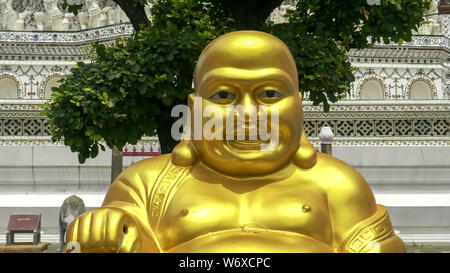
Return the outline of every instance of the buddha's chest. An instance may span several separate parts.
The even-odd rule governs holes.
[[[170,202],[157,230],[157,235],[165,247],[169,248],[211,232],[234,229],[253,230],[272,230],[292,232],[312,237],[326,243],[331,242],[331,224],[327,204],[326,197],[321,190],[308,183],[273,183],[250,190],[244,187],[231,189],[219,184],[213,184],[194,181],[186,181],[177,191]]]

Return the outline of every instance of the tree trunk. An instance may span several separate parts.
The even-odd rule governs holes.
[[[114,2],[118,4],[122,9],[125,13],[129,19],[135,30],[138,31],[141,29],[141,25],[150,26],[151,24],[145,12],[144,5],[136,3],[135,1],[125,0],[114,0]]]
[[[217,0],[226,9],[231,13],[236,22],[237,29],[242,30],[256,30],[260,29],[263,24],[268,17],[274,9],[282,4],[283,0],[221,0]]]
[[[173,108],[162,104],[159,105],[161,111],[158,117],[158,126],[157,133],[159,140],[161,152],[163,154],[171,153],[173,149],[178,143],[178,141],[174,140],[171,135],[171,130],[172,124],[176,121],[171,116],[171,109]],[[144,6],[133,1],[127,0],[114,0],[114,2],[118,4],[126,14],[132,24],[135,31],[139,31],[142,25],[148,26],[152,25],[145,13]],[[114,171],[113,171],[112,175],[112,179],[115,179]],[[113,163],[115,162],[114,155],[114,150],[113,153]],[[117,158],[116,159],[119,163],[118,155],[116,153]]]
[[[122,171],[123,167],[123,162],[122,151],[118,150],[115,146],[112,150],[111,172],[111,183],[113,183],[118,176]]]

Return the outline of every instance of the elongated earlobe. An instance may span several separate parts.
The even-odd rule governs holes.
[[[311,144],[307,138],[305,133],[304,130],[303,130],[300,142],[300,146],[294,157],[293,162],[294,164],[303,169],[309,169],[313,167],[316,163],[317,161],[317,152],[313,145]]]
[[[187,140],[182,140],[173,150],[171,155],[172,161],[173,164],[179,166],[184,167],[188,167],[193,165],[197,162],[198,158],[198,156],[197,152],[193,146],[191,141]]]

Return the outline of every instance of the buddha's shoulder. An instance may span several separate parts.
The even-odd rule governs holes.
[[[146,183],[150,183],[155,181],[159,175],[165,171],[168,167],[174,167],[171,161],[171,153],[162,155],[146,159],[134,163],[127,168],[119,175],[118,180],[135,181],[140,180]]]
[[[351,166],[343,161],[335,157],[322,153],[317,153],[317,163],[310,169],[300,173],[307,176],[308,180],[312,180],[316,183],[329,194],[358,195],[374,196],[369,185],[361,174]]]

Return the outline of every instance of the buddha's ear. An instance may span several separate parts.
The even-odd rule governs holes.
[[[197,162],[198,158],[198,154],[193,145],[192,141],[190,141],[188,136],[185,137],[173,150],[171,155],[173,164],[184,167],[188,167],[193,165]],[[195,97],[195,93],[188,94],[188,106],[192,116],[193,110]],[[190,134],[190,129],[187,134],[191,135]],[[189,123],[188,126],[192,126]]]
[[[192,113],[194,105],[195,95],[195,93],[192,93],[188,95],[188,106],[191,111],[191,113]]]
[[[191,141],[189,140],[184,139],[174,148],[171,155],[172,163],[175,165],[183,167],[187,167],[192,166],[196,163],[198,159],[198,155],[196,150]]]
[[[295,155],[293,160],[294,164],[303,169],[309,169],[313,167],[316,163],[317,161],[317,152],[315,148],[309,141],[306,136],[305,132],[303,129],[300,142],[300,146]]]

